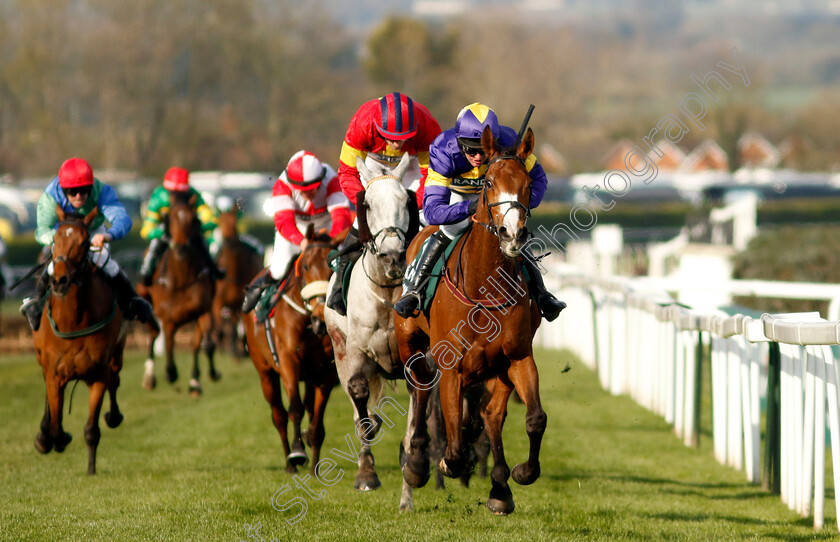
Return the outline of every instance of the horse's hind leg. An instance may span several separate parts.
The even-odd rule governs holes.
[[[147,355],[147,359],[145,362],[144,375],[142,383],[143,387],[147,390],[153,390],[156,386],[156,378],[154,374],[154,362],[155,358],[154,345],[160,334],[161,329],[156,320],[154,320],[147,325],[149,329],[149,337]]]
[[[174,360],[175,335],[177,328],[174,322],[168,320],[164,322],[163,328],[166,356],[166,369],[167,379],[169,383],[174,383],[178,378],[178,372]]]
[[[508,373],[519,394],[526,406],[526,431],[530,441],[528,462],[514,466],[512,477],[518,484],[527,485],[533,483],[540,475],[540,469],[539,456],[542,438],[547,424],[547,417],[541,405],[539,394],[537,369],[533,357],[529,356],[517,362],[512,362]]]
[[[443,458],[439,463],[439,468],[447,477],[459,478],[466,469],[466,460],[463,449],[462,428],[462,412],[463,392],[459,375],[452,370],[443,372],[439,385],[440,389],[441,406],[446,429],[447,446]]]
[[[217,344],[214,338],[214,330],[216,325],[212,314],[208,312],[203,315],[199,320],[199,324],[198,328],[201,330],[200,343],[201,347],[205,354],[208,360],[208,373],[212,381],[216,382],[221,379],[221,375],[216,369],[214,360],[214,356]]]
[[[494,464],[491,474],[492,487],[486,505],[491,512],[500,515],[506,515],[512,513],[515,507],[511,491],[508,484],[508,480],[510,476],[510,470],[505,459],[502,438],[502,428],[507,411],[507,401],[512,391],[512,387],[507,379],[500,377],[497,381],[493,394],[484,411],[485,429],[489,438],[494,460]]]
[[[280,368],[280,378],[286,391],[289,402],[288,412],[292,425],[293,435],[291,443],[291,451],[287,456],[287,461],[294,466],[304,465],[308,460],[301,434],[301,427],[304,411],[304,405],[299,391],[300,375],[300,368],[298,363],[283,351],[279,351]]]
[[[313,409],[310,414],[310,423],[307,433],[309,444],[312,450],[312,472],[315,476],[315,468],[320,460],[320,456],[321,448],[325,438],[324,417],[327,403],[333,387],[333,381],[326,384],[315,387],[313,391],[314,399]]]
[[[97,381],[90,384],[89,393],[89,416],[84,429],[85,440],[87,444],[89,453],[88,470],[88,475],[96,474],[96,456],[97,448],[101,435],[99,424],[99,417],[106,387],[105,381]]]
[[[371,396],[371,384],[363,372],[358,372],[347,381],[345,389],[355,408],[354,424],[356,436],[362,444],[358,460],[358,470],[354,485],[355,489],[362,491],[371,491],[379,488],[381,483],[375,471],[373,455],[370,448],[371,443],[375,443],[375,437],[380,424],[368,417],[368,402]],[[381,382],[377,381],[378,387],[375,395],[380,395]],[[364,364],[357,364],[358,368]]]

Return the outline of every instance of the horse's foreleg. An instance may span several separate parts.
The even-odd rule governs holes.
[[[510,470],[506,462],[502,440],[502,429],[507,412],[507,402],[512,390],[510,382],[505,378],[498,378],[491,398],[484,410],[485,430],[489,439],[494,460],[494,464],[491,474],[492,487],[486,505],[494,514],[505,515],[514,512],[514,504],[512,494],[508,484],[508,480],[510,476]]]
[[[35,442],[35,446],[38,451],[43,454],[49,453],[53,447],[52,439],[50,437],[51,422],[50,421],[50,408],[49,393],[45,400],[45,410],[40,425],[40,430],[36,435]]]
[[[434,375],[430,375],[425,363],[420,363],[415,367],[406,367],[407,374],[407,386],[410,396],[410,404],[406,432],[403,442],[403,447],[406,454],[406,460],[402,470],[404,480],[412,487],[422,488],[427,482],[430,476],[429,443],[429,437],[427,429],[427,412],[430,398],[433,390],[428,387],[414,387],[411,382],[432,382]]]
[[[63,452],[66,447],[73,438],[69,433],[64,432],[62,424],[65,385],[59,382],[57,376],[53,375],[52,377],[47,379],[47,385],[50,414],[50,424],[49,437],[52,442],[53,449],[58,452]]]
[[[508,373],[519,395],[526,406],[526,430],[530,442],[528,463],[515,465],[512,475],[515,482],[524,485],[532,484],[540,475],[540,469],[539,456],[542,438],[547,424],[547,417],[541,405],[539,393],[539,382],[537,370],[533,357],[529,356],[519,361],[512,362]]]
[[[378,427],[375,421],[368,417],[368,403],[371,394],[370,383],[364,373],[360,371],[352,375],[347,382],[345,389],[354,406],[355,412],[354,420],[355,434],[362,444],[358,460],[358,470],[354,485],[355,489],[362,491],[368,491],[378,489],[381,485],[374,467],[374,459],[370,447],[371,443],[374,442],[375,434]],[[360,362],[352,365],[356,367],[362,367],[366,364]]]
[[[86,424],[84,428],[84,436],[89,450],[88,475],[96,474],[96,453],[101,434],[99,423],[99,417],[106,387],[105,381],[97,381],[90,384],[89,391],[89,416]]]
[[[177,329],[176,325],[171,321],[165,321],[163,328],[166,357],[166,370],[168,382],[173,383],[178,379],[178,372],[174,360],[175,333]]]
[[[315,468],[320,460],[320,453],[325,437],[324,417],[327,403],[333,387],[333,382],[327,384],[315,387],[312,394],[314,398],[313,404],[313,408],[310,414],[310,422],[307,433],[309,444],[312,450],[312,469],[313,477],[315,474]]]
[[[440,380],[440,396],[442,413],[446,429],[447,445],[444,455],[439,464],[439,468],[444,475],[454,478],[459,478],[466,468],[466,461],[462,447],[462,432],[461,428],[463,392],[460,377],[456,372],[444,370]]]
[[[109,398],[110,410],[104,414],[106,425],[111,428],[115,428],[119,426],[123,420],[123,416],[119,408],[116,395],[116,391],[120,384],[120,377],[118,372],[122,364],[122,350],[114,355],[114,361],[108,369],[108,380],[107,387]]]
[[[283,405],[280,380],[278,374],[269,366],[273,366],[273,360],[270,364],[266,362],[259,364],[255,358],[255,365],[259,373],[260,377],[261,386],[264,397],[269,404],[271,409],[272,421],[280,436],[285,458],[289,456],[290,449],[287,432],[287,426],[289,417],[287,411]],[[292,474],[296,472],[296,468],[287,461],[286,466],[286,472]]]
[[[293,435],[291,445],[291,452],[287,456],[287,460],[292,466],[304,465],[308,460],[301,435],[301,427],[304,410],[304,406],[299,392],[300,374],[300,363],[281,350],[278,352],[280,363],[280,379],[286,391],[289,401],[289,417],[292,423]]]

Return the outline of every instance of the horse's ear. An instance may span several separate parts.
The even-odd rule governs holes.
[[[399,163],[393,171],[392,174],[399,179],[402,179],[408,169],[410,165],[411,158],[408,152],[404,152]]]
[[[481,141],[482,147],[485,153],[488,158],[492,156],[499,151],[492,133],[490,126],[489,125],[484,128],[482,134]]]
[[[99,212],[99,211],[98,207],[94,207],[91,211],[91,212],[86,215],[83,221],[86,227],[89,227],[93,220],[98,216]]]
[[[314,238],[315,232],[314,224],[310,223],[307,227],[305,233],[305,238],[310,241]]]
[[[360,174],[362,179],[369,179],[375,176],[374,175],[373,172],[366,166],[365,161],[361,157],[357,157],[356,163],[357,169]]]
[[[417,234],[420,227],[419,212],[416,195],[415,191],[407,190],[408,197],[407,206],[409,214],[409,222],[405,241],[406,247]]]
[[[65,220],[66,215],[61,205],[56,204],[56,215],[59,221],[61,221]]]
[[[363,243],[367,243],[371,241],[371,235],[366,216],[367,206],[365,202],[365,196],[366,192],[363,190],[357,193],[356,209],[358,226],[359,240]]]
[[[338,247],[343,243],[346,237],[352,228],[352,224],[344,229],[331,239],[331,245]]]
[[[532,129],[529,127],[522,141],[517,149],[516,153],[518,158],[524,162],[530,155],[533,152],[535,144],[535,137]]]

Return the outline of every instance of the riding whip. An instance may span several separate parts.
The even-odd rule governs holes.
[[[513,146],[514,149],[518,148],[524,134],[533,111],[535,107],[533,104],[530,104],[529,108],[523,120],[521,127],[519,131],[515,142]]]

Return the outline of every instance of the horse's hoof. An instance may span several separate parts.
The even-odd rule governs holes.
[[[220,380],[222,376],[221,373],[218,372],[214,370],[209,373],[209,374],[211,381],[216,382]]]
[[[404,481],[412,488],[422,488],[428,481],[430,477],[428,470],[419,474],[413,471],[407,464],[402,467],[402,473]]]
[[[412,512],[413,510],[413,504],[412,502],[409,502],[405,503],[400,503],[399,510],[401,512]]]
[[[51,440],[45,435],[41,432],[38,432],[35,438],[34,444],[37,451],[42,454],[47,454],[52,450],[53,446]]]
[[[488,499],[486,506],[494,515],[509,515],[514,511],[515,507],[512,497],[505,499],[498,499],[492,498]]]
[[[124,418],[121,412],[117,411],[117,412],[110,411],[105,413],[104,417],[106,424],[109,428],[115,428],[120,425]]]
[[[522,464],[517,464],[514,468],[511,475],[514,481],[521,485],[529,485],[535,482],[539,478],[541,471],[539,465],[532,469],[528,467],[527,462]]]
[[[170,368],[168,366],[166,370],[167,378],[167,379],[170,384],[175,382],[178,378],[178,374],[177,370],[174,366]]]
[[[362,492],[373,491],[381,487],[381,484],[377,474],[375,472],[369,475],[357,475],[354,486],[355,489]]]
[[[287,461],[290,465],[297,466],[305,465],[308,461],[308,457],[304,451],[296,450],[292,450],[287,456]]]
[[[149,391],[154,390],[156,386],[156,378],[153,374],[151,375],[145,375],[142,382],[143,388]]]
[[[53,446],[56,452],[63,452],[66,447],[72,440],[72,435],[65,432],[61,432],[57,438],[53,440]]]
[[[191,379],[189,385],[189,392],[192,397],[197,398],[201,397],[203,390],[200,382],[196,379]]]

